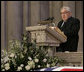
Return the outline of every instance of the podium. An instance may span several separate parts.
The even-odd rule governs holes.
[[[56,47],[60,45],[60,43],[63,43],[67,41],[67,37],[65,36],[63,32],[61,32],[59,28],[55,27],[53,27],[45,25],[40,25],[42,26],[32,26],[26,27],[26,31],[30,32],[31,37],[29,38],[31,38],[31,42],[34,42],[32,41],[36,40],[36,45],[39,46],[49,46],[50,47],[49,54],[52,56],[56,51]]]

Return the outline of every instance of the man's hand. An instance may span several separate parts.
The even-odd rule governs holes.
[[[62,33],[64,34],[63,30]]]
[[[50,27],[51,29],[55,29],[55,27]]]

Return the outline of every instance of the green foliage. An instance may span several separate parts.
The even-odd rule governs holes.
[[[22,36],[22,41],[16,40],[10,40],[9,45],[9,49],[10,49],[7,53],[5,50],[5,55],[3,51],[2,53],[1,60],[1,70],[4,71],[28,71],[35,70],[43,68],[51,67],[55,66],[59,63],[60,64],[64,62],[63,60],[58,58],[59,57],[54,56],[56,57],[51,57],[47,56],[47,54],[48,52],[44,50],[46,48],[42,47],[38,47],[36,46],[36,42],[30,43],[29,40],[28,34],[27,33]]]

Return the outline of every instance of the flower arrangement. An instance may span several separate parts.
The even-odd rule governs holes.
[[[50,67],[57,66],[57,64],[60,64],[64,62],[64,60],[60,59],[59,58],[55,56],[56,57],[50,57],[47,55],[47,51],[44,50],[44,47],[40,47],[40,48],[36,46],[36,43],[35,42],[31,43],[28,42],[29,36],[28,38],[28,34],[24,34],[22,38],[22,41],[16,40],[10,40],[9,43],[9,49],[7,52],[6,50],[2,51],[1,56],[1,70],[4,71],[31,71],[38,70],[38,69]]]

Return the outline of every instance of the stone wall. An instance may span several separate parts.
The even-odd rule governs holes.
[[[83,51],[83,1],[1,1],[1,49],[5,49],[4,48],[8,49],[8,41],[12,39],[21,39],[21,34],[25,32],[25,27],[32,25],[37,25],[37,23],[38,21],[46,19],[46,18],[54,16],[55,18],[55,20],[56,26],[57,24],[61,19],[60,12],[60,8],[63,6],[70,6],[72,10],[73,16],[79,18],[80,20],[80,25],[79,38],[78,51]]]
[[[81,52],[58,52],[60,53],[55,53],[54,56],[57,56],[62,59],[66,60],[66,63],[63,65],[76,66],[83,66],[83,53]]]

